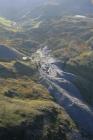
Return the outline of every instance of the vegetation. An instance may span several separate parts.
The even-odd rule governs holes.
[[[37,139],[44,140],[53,139],[59,140],[58,137],[64,138],[62,139],[64,140],[72,138],[70,139],[72,140],[76,138],[72,135],[79,133],[77,129],[72,121],[64,110],[64,109],[59,107],[54,101],[53,97],[51,97],[46,89],[37,82],[39,78],[37,70],[35,65],[27,61],[23,63],[21,59],[19,60],[5,60],[0,59],[0,120],[0,129],[2,133],[0,135],[0,139],[9,140],[15,139],[19,140],[28,139],[29,136],[32,139]],[[73,16],[68,16],[61,18],[52,19],[50,18],[46,21],[39,18],[35,20],[28,16],[28,18],[24,19],[17,24],[16,27],[11,26],[12,22],[8,20],[0,18],[0,43],[10,48],[14,48],[21,52],[30,56],[32,52],[33,52],[38,48],[42,47],[47,44],[52,51],[53,55],[62,61],[62,66],[65,71],[71,72],[75,74],[77,78],[73,81],[79,89],[81,93],[89,104],[92,104],[93,100],[93,93],[92,95],[93,87],[93,78],[92,74],[93,70],[93,45],[92,47],[93,41],[93,19],[91,18],[82,19],[78,19]],[[73,129],[75,129],[75,133],[74,133]]]
[[[29,136],[30,139],[35,138],[33,139],[37,139],[37,138],[41,140],[47,139],[49,138],[58,139],[59,135],[60,133],[60,135],[64,140],[68,138],[69,135],[70,138],[73,132],[74,135],[74,132],[69,131],[76,126],[73,125],[73,123],[66,114],[64,110],[63,109],[58,107],[54,102],[46,100],[26,100],[10,99],[6,99],[2,101],[0,101],[1,108],[0,109],[0,125],[2,129],[0,129],[2,133],[1,132],[0,138],[3,139],[3,138],[8,140],[10,139],[14,139],[14,138],[18,140],[23,139],[25,138],[26,140]],[[77,131],[76,131],[77,133],[79,132]],[[68,135],[67,134],[68,131]]]
[[[54,56],[62,61],[62,66],[65,70],[73,73],[77,75],[77,77],[76,81],[73,81],[80,90],[81,93],[85,98],[88,103],[92,104],[93,100],[93,94],[92,96],[93,87],[92,89],[93,82],[93,78],[92,74],[93,70],[93,46],[92,48],[93,40],[92,38],[93,34],[93,28],[92,23],[93,25],[93,21],[92,17],[90,18],[87,17],[83,18],[77,18],[74,16],[67,16],[65,17],[56,19],[52,19],[47,21],[43,21],[38,29],[29,30],[30,37],[34,40],[40,44],[48,45],[51,50],[52,48],[52,52]],[[43,47],[43,45],[40,46]]]
[[[75,134],[76,135],[80,135],[80,134],[77,128],[74,123],[68,115],[63,108],[56,104],[53,98],[49,93],[46,88],[37,82],[39,78],[37,75],[38,75],[38,73],[35,64],[30,64],[32,63],[28,61],[24,62],[15,60],[2,60],[4,61],[0,61],[0,139],[9,140],[15,139],[18,140],[23,140],[23,139],[27,140],[28,138],[38,140],[36,139],[41,140],[54,139],[59,140],[59,137],[61,137],[65,140],[66,139],[68,140],[68,137],[73,138]]]
[[[0,24],[2,24],[4,26],[11,27],[12,25],[12,21],[8,20],[4,19],[6,18],[0,17]]]
[[[80,135],[75,125],[71,119],[64,110],[64,109],[55,103],[53,97],[48,93],[47,89],[40,84],[33,81],[31,76],[30,74],[28,78],[28,74],[24,76],[24,74],[22,75],[16,71],[14,66],[16,63],[16,61],[13,61],[9,62],[0,62],[1,65],[7,69],[11,69],[11,71],[9,72],[15,71],[15,77],[11,73],[11,78],[9,78],[9,74],[7,77],[2,76],[2,78],[0,78],[0,139],[9,140],[15,139],[18,140],[28,139],[28,138],[37,140],[37,138],[41,140],[54,139],[59,140],[59,137],[63,138],[64,140],[69,138],[70,136],[71,140],[73,138],[75,134]],[[24,64],[20,69],[24,70],[23,69]],[[3,71],[5,75],[5,73],[7,72]]]
[[[92,104],[93,100],[93,93],[92,95],[93,87],[93,78],[92,74],[93,70],[93,54],[92,49],[91,51],[87,52],[89,51],[86,52],[86,51],[82,53],[81,53],[77,56],[74,58],[73,58],[67,62],[65,66],[65,70],[66,70],[75,74],[76,74],[77,77],[75,81],[73,81],[79,89],[81,93],[85,99],[87,101],[88,101],[89,104]]]
[[[28,79],[20,79],[16,78],[18,79],[12,79],[2,80],[2,83],[0,85],[0,91],[1,91],[0,95],[1,95],[12,98],[19,98],[24,99],[26,98],[31,99],[29,98],[34,99],[51,99],[53,98],[49,95],[47,94],[49,94],[47,90],[42,86],[39,84],[37,84],[30,79],[26,78]],[[4,89],[2,88],[5,87]]]

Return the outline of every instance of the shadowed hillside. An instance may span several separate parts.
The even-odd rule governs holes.
[[[22,57],[22,55],[14,50],[11,49],[3,45],[0,45],[0,59],[3,60],[13,60],[18,59]]]
[[[93,140],[93,135],[92,133],[93,127],[91,122],[93,121],[93,113],[92,109],[93,103],[93,38],[93,2],[90,0],[34,0],[1,0],[0,3],[0,72],[0,140]]]

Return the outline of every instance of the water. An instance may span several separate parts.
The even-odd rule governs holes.
[[[55,98],[57,103],[64,107],[65,109],[75,122],[79,128],[82,132],[88,135],[93,136],[93,110],[84,102],[83,98],[80,93],[76,86],[71,82],[76,76],[74,74],[65,72],[56,65],[57,60],[51,55],[51,51],[47,49],[49,48],[47,47],[42,48],[44,49],[40,49],[37,51],[39,55],[40,53],[39,60],[40,58],[39,62],[41,65],[39,69],[40,75],[43,80],[45,84],[44,85],[49,88],[48,89],[50,93]]]

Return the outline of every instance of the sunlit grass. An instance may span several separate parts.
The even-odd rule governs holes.
[[[13,22],[2,17],[0,17],[0,24],[5,25],[3,26],[11,27]]]
[[[6,31],[10,31],[15,33],[18,32],[22,31],[21,26],[18,26],[16,22],[12,21],[2,17],[0,17],[0,27],[6,30]]]
[[[9,79],[3,80],[2,78],[0,85],[0,95],[2,95],[12,98],[18,98],[22,99],[20,98],[25,99],[25,98],[34,99],[52,99],[52,98],[48,92],[47,89],[42,86],[43,85],[37,84],[30,79],[26,80],[27,79]]]

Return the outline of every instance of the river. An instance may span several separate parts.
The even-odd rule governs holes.
[[[93,136],[93,111],[90,106],[88,106],[81,95],[79,90],[77,88],[73,83],[72,81],[76,78],[76,74],[75,76],[74,74],[65,72],[57,66],[57,62],[60,62],[54,58],[53,57],[51,54],[51,51],[46,47],[42,48],[44,49],[39,49],[37,52],[39,56],[40,62],[39,61],[40,65],[39,70],[42,81],[41,79],[41,83],[45,86],[46,86],[51,95],[55,98],[57,103],[63,107],[74,121],[83,134],[90,136]]]

